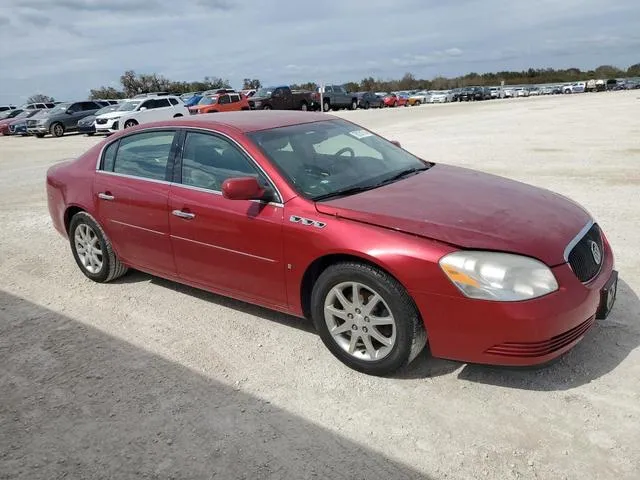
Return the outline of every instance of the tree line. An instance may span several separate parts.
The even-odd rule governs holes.
[[[408,71],[399,79],[385,79],[368,77],[358,81],[350,81],[344,84],[348,91],[388,91],[427,89],[439,90],[470,86],[488,86],[499,85],[503,79],[506,85],[519,85],[549,83],[559,83],[597,79],[640,77],[640,63],[629,66],[626,70],[610,65],[602,65],[593,70],[582,70],[578,68],[556,69],[551,68],[539,69],[530,68],[522,71],[503,71],[488,73],[478,73],[472,72],[465,75],[451,78],[441,76],[430,79],[420,79]],[[229,80],[215,76],[207,76],[201,81],[174,81],[156,73],[138,74],[132,69],[123,73],[120,78],[121,89],[108,86],[104,86],[90,90],[90,99],[115,99],[130,98],[138,94],[159,91],[166,91],[176,94],[225,88],[231,88]],[[259,79],[244,78],[242,89],[257,89],[263,85]],[[292,89],[315,90],[318,86],[317,82],[309,82],[291,85]],[[28,102],[44,101],[52,98],[39,94],[30,98]]]

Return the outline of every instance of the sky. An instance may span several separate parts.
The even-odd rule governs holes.
[[[209,75],[229,79],[234,87],[239,89],[243,78],[259,78],[264,85],[310,82],[343,83],[371,76],[384,79],[399,78],[407,71],[421,78],[544,67],[590,69],[607,63],[625,68],[640,61],[640,0],[479,0],[323,0],[319,1],[279,0],[0,0],[0,104],[21,104],[32,94],[43,93],[64,101],[86,99],[90,89],[105,85],[119,88],[119,76],[128,69],[140,73],[159,73],[173,80],[200,80]]]

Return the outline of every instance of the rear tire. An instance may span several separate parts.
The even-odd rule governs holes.
[[[263,110],[272,110],[272,107],[269,105],[265,105],[263,108]]]
[[[308,111],[308,106],[306,102],[302,102],[301,105],[300,110],[303,111]]]
[[[324,112],[328,112],[329,111],[331,107],[330,108],[330,103],[327,101],[326,100],[323,104],[323,110]]]
[[[105,283],[117,279],[127,272],[128,268],[119,261],[108,238],[96,220],[89,214],[85,212],[78,212],[71,220],[69,231],[69,240],[74,258],[79,268],[86,277],[98,283]]]
[[[125,129],[134,127],[138,125],[138,122],[132,119],[129,119],[131,120],[127,120],[124,124],[124,127]]]
[[[351,106],[351,110],[357,110],[358,106],[358,104],[357,100],[353,99],[355,100],[352,100]]]
[[[323,342],[333,355],[346,365],[365,374],[382,376],[391,374],[413,361],[426,345],[426,332],[414,302],[399,282],[379,268],[358,262],[345,262],[329,266],[319,277],[314,286],[311,299],[312,318]],[[358,295],[354,296],[354,289],[349,284],[356,284]]]

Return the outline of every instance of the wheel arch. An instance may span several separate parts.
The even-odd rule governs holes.
[[[78,213],[87,211],[86,209],[78,205],[73,204],[66,207],[63,217],[64,227],[68,236],[69,233],[70,224],[72,218]]]
[[[379,269],[383,271],[394,279],[408,292],[407,288],[394,272],[383,264],[365,256],[351,253],[331,253],[322,256],[316,259],[307,266],[301,280],[300,287],[300,304],[304,318],[311,318],[311,298],[314,285],[321,274],[329,267],[336,264],[346,262],[351,262],[362,263]]]

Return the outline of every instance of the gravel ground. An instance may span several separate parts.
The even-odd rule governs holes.
[[[635,91],[536,98],[339,113],[402,143],[408,149],[429,159],[488,171],[558,191],[584,204],[598,219],[613,244],[621,280],[618,302],[609,320],[599,322],[571,353],[544,370],[511,370],[468,365],[433,359],[426,350],[409,368],[390,379],[368,377],[350,370],[332,357],[306,322],[135,272],[108,286],[91,283],[77,270],[66,242],[52,229],[46,206],[43,175],[49,165],[82,152],[99,140],[73,134],[62,139],[0,138],[0,479],[114,478],[211,479],[471,479],[637,479],[640,468],[640,299],[639,210],[640,178],[640,101]]]

